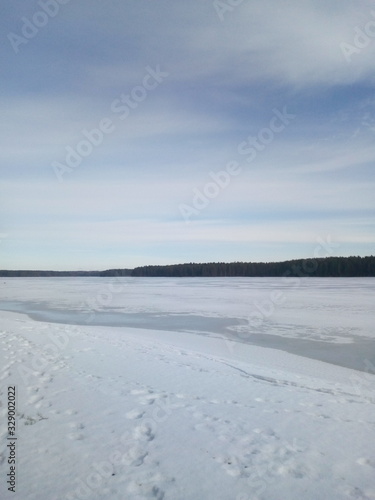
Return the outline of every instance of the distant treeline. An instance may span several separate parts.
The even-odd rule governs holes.
[[[112,270],[100,271],[58,271],[26,270],[0,270],[0,277],[70,277],[74,276],[83,277],[96,277],[119,276],[131,276],[132,270],[130,269],[110,269]]]
[[[215,263],[190,263],[170,265],[152,265],[140,267],[133,269],[112,269],[104,271],[33,271],[21,270],[17,271],[7,270],[0,270],[0,277],[68,277],[72,276],[91,277],[109,277],[122,276],[147,277],[269,277],[375,277],[375,256],[364,257],[353,256],[351,257],[334,257],[292,260],[283,262],[259,263],[236,262],[228,263],[219,262]]]
[[[310,259],[303,259],[280,262],[262,263],[248,263],[244,262],[222,263],[191,263],[171,265],[137,267],[132,272],[131,276],[156,277],[266,277],[281,277],[285,276],[298,277],[306,276],[313,277],[368,277],[375,276],[375,256],[367,257],[333,257]]]

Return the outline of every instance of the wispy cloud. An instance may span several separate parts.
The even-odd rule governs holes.
[[[8,234],[0,248],[4,266],[16,267],[99,268],[197,260],[273,259],[308,256],[317,234],[331,234],[341,241],[340,253],[369,254],[373,249],[375,104],[373,93],[375,39],[370,37],[348,62],[342,50],[342,43],[354,44],[356,34],[373,18],[374,2],[365,0],[359,4],[350,0],[323,2],[319,0],[243,2],[220,18],[211,2],[177,2],[162,0],[156,4],[144,1],[105,4],[99,0],[84,0],[63,5],[57,14],[15,53],[10,43],[3,50],[4,81],[0,95],[2,114],[0,164],[3,183],[0,189],[0,232]],[[52,166],[54,162],[65,162],[67,147],[75,148],[84,139],[83,130],[93,130],[105,118],[112,120],[112,132],[59,183]],[[231,161],[238,164],[240,172],[186,225],[178,206],[190,203],[194,194],[212,182],[212,173],[223,171]],[[269,126],[275,109],[285,109],[296,118],[259,150],[252,161],[239,152],[239,144],[253,140]],[[6,40],[9,33],[22,34],[22,18],[32,19],[37,6],[17,0],[4,6],[0,26]],[[158,68],[168,76],[146,96],[141,88],[148,68]],[[112,104],[133,94],[139,99],[122,120]]]

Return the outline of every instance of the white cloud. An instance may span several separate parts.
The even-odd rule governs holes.
[[[21,57],[13,57],[3,73],[13,75],[0,98],[3,122],[0,157],[4,181],[1,188],[1,232],[8,234],[3,246],[13,256],[31,262],[43,255],[50,262],[62,262],[63,256],[98,251],[97,263],[114,249],[133,251],[132,263],[140,256],[151,260],[154,247],[160,248],[157,261],[168,261],[170,256],[208,255],[214,246],[217,252],[234,245],[245,254],[249,247],[301,248],[323,232],[336,232],[339,239],[362,246],[374,242],[370,214],[374,208],[373,195],[374,182],[370,167],[375,160],[373,104],[368,87],[372,84],[375,37],[348,64],[339,45],[344,41],[352,44],[356,28],[365,26],[372,17],[373,2],[306,0],[266,0],[240,3],[220,21],[211,2],[115,2],[110,10],[102,2],[84,1],[72,4],[55,20],[60,30],[44,30],[36,40],[30,40]],[[67,146],[75,147],[82,138],[82,130],[95,128],[105,116],[112,120],[115,130],[59,184],[50,163],[65,160]],[[193,189],[203,189],[213,171],[223,170],[231,159],[240,162],[243,171],[186,226],[178,205],[192,203]],[[274,107],[285,106],[298,117],[249,163],[237,152],[238,144],[268,125]],[[111,109],[111,103],[143,80],[146,65],[159,66],[170,75],[122,120]],[[57,59],[64,71],[55,75],[52,70]]]
[[[375,41],[371,41],[361,54],[353,57],[353,64],[348,64],[341,49],[341,42],[353,43],[356,27],[362,27],[373,18],[370,10],[375,6],[369,1],[363,2],[359,10],[357,3],[341,1],[340,8],[332,8],[333,4],[309,0],[280,1],[276,3],[272,0],[265,0],[261,2],[244,2],[235,9],[233,13],[226,16],[222,24],[201,27],[192,36],[190,42],[192,50],[203,53],[212,64],[206,66],[207,70],[218,72],[223,69],[231,75],[232,81],[239,78],[243,82],[271,78],[298,87],[316,85],[332,85],[355,82],[372,74],[375,49]],[[194,70],[194,64],[188,71]]]
[[[184,243],[190,248],[195,245],[202,248],[205,244],[252,243],[297,244],[301,243],[312,244],[319,238],[329,234],[334,236],[334,240],[343,243],[375,243],[375,235],[369,235],[365,227],[356,226],[354,232],[351,223],[343,222],[338,224],[337,220],[331,218],[323,222],[321,220],[280,222],[268,222],[230,223],[218,220],[214,222],[200,221],[188,226],[178,222],[163,222],[152,220],[127,220],[111,222],[78,222],[55,224],[35,224],[33,228],[21,226],[17,229],[12,230],[9,236],[9,242],[16,241],[20,244],[30,245],[30,241],[39,242],[37,247],[53,247],[64,241],[64,248],[68,248],[72,251],[82,251],[99,253],[103,250],[118,250],[122,248],[124,252],[145,245],[153,245],[157,242],[157,246],[164,247]],[[44,237],[48,233],[48,240]]]

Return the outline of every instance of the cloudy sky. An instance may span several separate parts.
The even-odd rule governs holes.
[[[0,98],[1,108],[0,269],[103,269],[151,264],[218,261],[274,261],[315,256],[374,254],[375,68],[375,2],[364,0],[129,0],[13,0],[0,5],[2,84]]]

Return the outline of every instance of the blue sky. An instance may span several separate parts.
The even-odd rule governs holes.
[[[251,1],[113,0],[14,0],[0,5],[2,84],[0,98],[1,108],[0,269],[103,269],[167,263],[221,261],[271,261],[333,255],[370,255],[374,253],[375,69],[375,3],[367,0],[273,0]],[[320,241],[332,242],[323,248]]]

